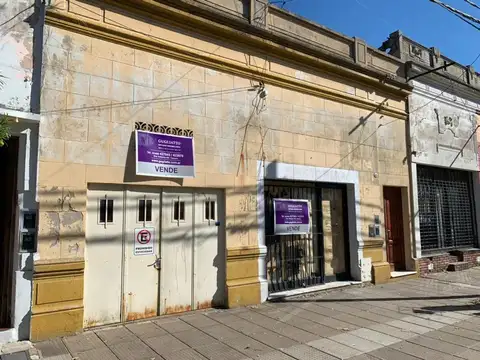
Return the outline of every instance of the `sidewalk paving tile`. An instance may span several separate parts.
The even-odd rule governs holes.
[[[403,339],[408,339],[414,337],[419,335],[410,331],[404,330],[397,327],[391,326],[387,324],[375,324],[377,325],[370,326],[369,329],[398,338]]]
[[[271,352],[261,355],[260,355],[255,359],[258,360],[298,360],[282,352],[278,351],[273,351],[275,352]]]
[[[164,335],[152,338],[145,340],[145,343],[149,346],[160,355],[181,350],[187,349],[188,345],[184,344],[184,343],[177,339],[173,335],[167,334],[169,335]]]
[[[378,358],[368,354],[362,354],[350,358],[347,360],[379,360]]]
[[[350,347],[339,343],[329,339],[319,339],[308,343],[308,345],[317,349],[324,352],[343,359],[362,354],[363,352],[359,350]]]
[[[80,360],[118,360],[118,357],[114,355],[114,354],[110,349],[105,346],[104,347],[88,350],[84,352],[80,352],[75,354],[75,359]],[[53,359],[49,357],[48,360],[53,360]]]
[[[175,352],[164,354],[162,357],[166,360],[205,360],[206,358],[194,350],[192,349],[186,349]]]
[[[402,341],[402,339],[398,338],[385,334],[366,328],[363,328],[352,331],[351,334],[361,338],[375,342],[380,344],[384,346],[386,346]]]
[[[193,315],[189,315],[181,316],[180,319],[196,328],[201,328],[199,329],[206,327],[216,325],[219,323],[213,320],[214,319],[209,318],[203,314],[195,314]]]
[[[340,358],[338,358],[309,346],[305,345],[296,345],[294,346],[283,349],[284,352],[290,355],[294,358],[298,360],[336,360]]]
[[[399,351],[419,358],[425,360],[452,360],[455,358],[449,354],[442,353],[420,345],[415,344],[408,342],[402,342],[394,344],[389,347]]]
[[[96,331],[96,333],[101,340],[108,346],[120,343],[134,341],[138,339],[134,334],[129,331],[124,327],[114,327],[116,328],[111,328],[103,330]]]
[[[319,324],[324,325],[330,328],[337,329],[335,330],[349,331],[357,329],[361,327],[348,323],[332,318],[325,318],[327,317],[319,319],[319,318],[313,320]]]
[[[266,329],[262,327],[245,320],[241,319],[238,320],[238,321],[227,324],[226,325],[231,328],[237,331],[247,335],[251,334],[255,332],[259,332]]]
[[[465,351],[465,347],[435,339],[428,337],[423,336],[419,336],[414,338],[409,339],[408,342],[414,343],[434,350],[453,355],[460,353]]]
[[[68,350],[60,338],[56,338],[58,339],[54,339],[41,342],[35,344],[36,348],[41,351],[43,357],[45,358],[57,360],[70,360],[71,356]]]
[[[226,326],[222,324],[217,324],[219,325],[215,325],[208,327],[203,328],[202,331],[214,338],[218,340],[230,339],[233,338],[243,336],[243,334]]]
[[[154,323],[159,326],[163,329],[172,334],[173,333],[196,329],[193,326],[179,319],[177,319],[169,321],[163,321],[163,319],[158,319],[160,320],[154,320]]]
[[[31,360],[25,351],[20,351],[22,352],[18,352],[11,354],[6,354],[0,355],[0,360]]]
[[[400,329],[419,334],[422,334],[432,330],[431,328],[424,327],[413,324],[414,323],[407,322],[400,320],[395,320],[387,323],[387,326],[388,325],[399,328]]]
[[[434,331],[423,334],[422,336],[428,337],[442,341],[467,347],[474,345],[477,341],[472,339],[459,336],[444,332],[437,330],[438,331]]]
[[[125,326],[127,329],[133,333],[138,337],[142,339],[147,339],[149,338],[167,334],[167,332],[163,329],[151,322],[142,322],[140,323],[132,323]]]
[[[459,320],[455,318],[447,316],[444,316],[440,314],[429,314],[415,313],[415,316],[420,318],[434,321],[448,325],[454,324],[458,322]]]
[[[333,318],[343,321],[347,323],[352,324],[359,327],[367,327],[375,323],[378,323],[375,321],[369,320],[359,317],[357,317],[351,314],[342,314],[340,315],[334,315]]]
[[[249,357],[254,358],[259,355],[265,354],[274,351],[275,349],[264,344],[254,339],[247,336],[232,339],[224,340],[223,343],[240,352],[244,354]]]
[[[383,347],[381,344],[362,338],[355,336],[350,332],[330,337],[329,339],[350,347],[366,353],[377,349]]]
[[[452,325],[455,327],[461,328],[466,330],[477,331],[480,327],[480,325],[476,323],[470,322],[463,320],[464,321],[460,321]]]
[[[376,359],[387,360],[419,360],[423,359],[412,355],[410,355],[405,353],[397,350],[390,347],[386,347],[379,349],[369,353],[367,354],[372,356]]]
[[[63,338],[63,341],[70,353],[75,355],[76,353],[83,352],[94,349],[103,347],[106,345],[102,341],[96,334],[96,333],[92,331],[88,331],[81,334],[76,335]]]
[[[240,318],[232,313],[228,313],[227,311],[223,311],[219,312],[213,312],[207,313],[204,315],[222,324],[229,324],[227,323],[238,321]]]
[[[218,342],[218,343],[211,344],[201,347],[200,347],[195,350],[207,358],[211,360],[227,360],[225,359],[234,360],[244,360],[249,358],[240,352],[232,348],[227,345]]]
[[[330,327],[313,322],[312,326],[304,327],[303,330],[295,327],[290,326],[290,335],[287,330],[283,333],[279,332],[281,334],[299,342],[304,343],[317,339],[320,337],[327,337],[336,335],[344,331],[331,328]],[[310,335],[298,337],[299,334],[302,334],[301,331],[308,332],[306,333]],[[309,338],[312,340],[305,340]],[[289,326],[286,323],[285,326]]]
[[[266,330],[261,332],[252,334],[252,337],[262,343],[274,348],[280,348],[292,346],[299,343],[296,341],[271,331]]]
[[[376,323],[386,323],[386,322],[394,320],[393,318],[382,315],[375,313],[367,311],[359,311],[358,313],[354,311],[352,311],[357,317],[371,321],[371,324]],[[369,326],[364,326],[367,327]]]
[[[478,351],[471,349],[469,349],[459,354],[456,355],[459,357],[468,360],[476,360],[480,359],[480,351]]]
[[[121,360],[150,360],[158,356],[152,349],[140,340],[133,341],[126,341],[121,343],[117,343],[109,347],[115,355]]]
[[[403,318],[402,321],[407,322],[409,322],[413,324],[427,328],[433,329],[437,330],[447,325],[444,324],[439,322],[426,319],[415,316],[410,316]]]
[[[480,341],[480,332],[476,331],[469,330],[458,327],[454,325],[450,326],[449,326],[441,328],[440,331],[442,331],[451,334],[472,339],[478,341]]]
[[[216,342],[216,339],[196,329],[192,329],[194,330],[189,330],[181,332],[177,332],[172,335],[190,347],[194,348]]]

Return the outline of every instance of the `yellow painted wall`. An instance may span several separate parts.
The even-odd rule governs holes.
[[[230,306],[259,302],[258,270],[246,271],[243,265],[254,266],[259,255],[252,250],[244,256],[234,255],[241,249],[255,249],[258,244],[257,234],[256,161],[261,160],[354,170],[360,173],[360,215],[363,241],[368,241],[368,224],[373,223],[373,215],[380,215],[383,223],[382,185],[408,186],[408,171],[405,159],[405,121],[352,105],[352,99],[380,104],[399,113],[404,111],[405,103],[397,99],[388,99],[371,88],[277,59],[268,57],[259,50],[246,49],[200,37],[159,24],[142,22],[129,16],[71,1],[68,16],[80,17],[86,23],[95,22],[104,26],[166,43],[193,54],[198,53],[240,65],[247,69],[260,70],[267,74],[292,79],[308,88],[313,86],[346,98],[348,104],[312,95],[312,91],[294,91],[291,86],[283,87],[266,83],[269,96],[259,112],[251,106],[257,92],[246,90],[253,84],[248,77],[235,75],[239,71],[230,66],[221,71],[182,60],[180,55],[166,56],[52,26],[46,26],[44,57],[44,85],[42,91],[42,120],[40,128],[39,205],[39,264],[82,259],[84,255],[84,247],[87,183],[98,183],[144,185],[224,188],[226,195],[226,224],[228,256],[227,279]],[[159,179],[135,182],[133,135],[135,121],[194,130],[196,178],[178,181]],[[57,12],[67,12],[63,2],[58,2]]]

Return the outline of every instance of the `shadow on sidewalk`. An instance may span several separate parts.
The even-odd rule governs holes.
[[[429,314],[433,314],[437,312],[444,312],[467,311],[479,311],[479,312],[472,315],[480,316],[480,303],[475,303],[477,304],[461,305],[452,305],[438,306],[424,307],[420,309],[414,309],[413,312],[416,313]]]
[[[349,299],[318,299],[312,298],[294,299],[282,298],[269,300],[269,302],[276,303],[295,303],[318,302],[327,303],[332,302],[336,302],[340,303],[345,302],[365,302],[370,301],[374,302],[393,301],[404,301],[427,300],[439,300],[470,299],[480,299],[480,294],[478,295],[472,295],[432,296],[425,296],[403,297],[396,297],[374,298],[355,298],[353,297]],[[465,305],[468,306],[473,306],[471,305]]]

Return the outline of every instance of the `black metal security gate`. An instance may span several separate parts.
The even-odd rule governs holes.
[[[322,187],[340,187],[333,184],[297,183],[273,181],[265,183],[264,189],[265,199],[265,231],[267,251],[267,274],[269,293],[321,284],[325,282],[325,267],[322,216]],[[273,202],[274,198],[310,200],[312,215],[312,229],[310,234],[300,235],[274,235],[274,217]],[[345,233],[346,252],[348,253],[348,240]],[[345,205],[344,222],[346,228],[346,207]],[[347,254],[344,259],[349,259]]]
[[[429,251],[477,247],[474,204],[471,172],[424,166],[417,166],[418,198],[421,246],[422,250]]]

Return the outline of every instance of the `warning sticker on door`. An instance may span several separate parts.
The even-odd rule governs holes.
[[[134,230],[134,256],[147,255],[154,255],[155,232],[155,228],[150,227],[148,228],[139,228]]]

